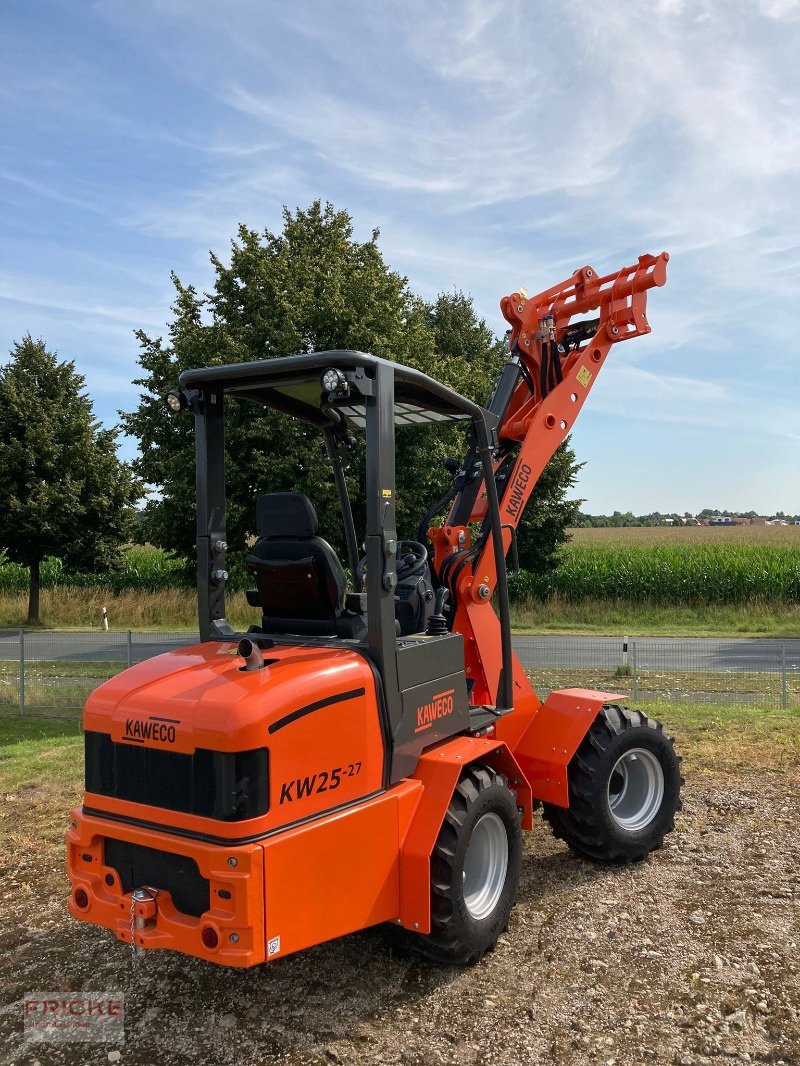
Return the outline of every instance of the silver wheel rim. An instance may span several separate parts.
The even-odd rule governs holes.
[[[508,867],[508,836],[502,819],[495,812],[487,812],[474,825],[465,857],[463,869],[463,893],[467,910],[474,919],[481,920],[487,917],[495,908],[502,892]]]
[[[664,774],[660,763],[654,753],[642,748],[636,748],[628,751],[619,758],[612,769],[607,790],[610,813],[617,825],[629,832],[644,829],[657,815],[663,802],[664,790]]]

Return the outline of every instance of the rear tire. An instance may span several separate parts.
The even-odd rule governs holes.
[[[522,838],[515,794],[508,788],[507,779],[486,766],[473,764],[464,771],[454,792],[431,857],[431,933],[425,936],[395,926],[393,939],[411,950],[441,963],[456,965],[474,965],[494,944],[507,927],[510,912],[515,902],[521,866]]]
[[[555,835],[581,856],[595,862],[605,863],[638,861],[662,846],[664,838],[674,827],[674,814],[681,809],[680,791],[683,781],[673,739],[665,733],[661,724],[640,712],[610,704],[601,710],[568,766],[569,809],[544,803],[543,812]]]

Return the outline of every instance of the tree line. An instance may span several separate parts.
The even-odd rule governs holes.
[[[226,263],[212,252],[213,286],[204,294],[172,274],[176,297],[165,337],[137,332],[140,398],[135,410],[120,412],[121,427],[104,429],[95,418],[82,374],[29,334],[13,346],[10,362],[0,369],[0,486],[6,506],[0,514],[0,545],[9,559],[30,567],[29,624],[38,622],[40,560],[52,554],[69,566],[93,570],[113,568],[126,541],[148,542],[193,560],[195,523],[193,420],[169,416],[163,399],[185,369],[335,349],[361,350],[417,368],[480,403],[487,403],[506,352],[464,292],[441,293],[434,301],[423,301],[383,259],[377,229],[366,242],[355,239],[351,215],[315,200],[307,209],[284,210],[282,230],[258,232],[240,224]],[[274,411],[265,416],[251,404],[229,404],[226,413],[227,542],[242,554],[254,528],[255,501],[262,492],[302,489],[314,501],[324,535],[341,551],[344,542],[331,473],[314,430]],[[426,507],[441,495],[448,481],[444,459],[464,456],[464,430],[447,425],[397,432],[397,530],[411,538]],[[524,567],[540,574],[551,568],[582,501],[567,499],[580,467],[567,443],[559,449],[537,485],[518,532],[520,556]],[[346,472],[357,521],[363,529],[364,462],[360,454]],[[118,460],[117,447],[120,430],[136,438],[140,452],[131,465]]]
[[[577,528],[617,528],[662,526],[666,524],[673,524],[677,525],[690,523],[694,520],[707,521],[717,516],[721,517],[774,520],[785,521],[792,524],[800,520],[800,515],[788,515],[781,511],[771,514],[760,514],[754,511],[734,512],[710,508],[705,508],[695,514],[688,512],[681,513],[673,512],[654,512],[643,515],[635,515],[631,512],[614,511],[611,515],[594,515],[578,512],[574,524]]]

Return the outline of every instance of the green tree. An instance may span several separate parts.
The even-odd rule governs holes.
[[[185,368],[239,362],[318,350],[350,348],[415,366],[478,401],[487,402],[494,376],[504,360],[503,347],[476,315],[470,298],[459,292],[444,294],[428,305],[412,293],[405,278],[388,268],[379,250],[377,230],[366,243],[355,240],[350,215],[316,201],[307,210],[284,211],[282,232],[258,232],[240,225],[227,265],[213,254],[214,279],[211,291],[202,295],[173,275],[176,295],[168,337],[164,340],[139,333],[142,395],[137,410],[123,415],[123,426],[141,442],[135,471],[160,493],[146,504],[142,531],[150,541],[189,557],[194,553],[194,458],[191,419],[169,417],[162,400]],[[226,405],[226,435],[229,543],[240,556],[253,529],[256,497],[263,492],[302,488],[315,503],[324,535],[342,551],[341,524],[329,466],[321,457],[319,433],[274,412],[263,418],[256,406],[242,403]],[[425,509],[442,493],[449,480],[442,463],[447,456],[462,457],[467,447],[462,427],[440,426],[397,431],[398,532],[412,540]],[[363,455],[347,471],[358,529],[363,527]]]
[[[350,348],[418,364],[434,354],[424,304],[410,292],[405,278],[387,268],[377,247],[377,232],[366,243],[354,240],[350,216],[316,201],[307,210],[285,211],[282,233],[257,232],[240,225],[227,266],[212,254],[215,276],[212,291],[203,296],[173,276],[177,295],[167,343],[140,332],[142,377],[136,382],[145,390],[137,410],[123,415],[123,426],[140,440],[141,454],[135,465],[138,474],[162,493],[145,508],[144,530],[150,541],[189,556],[194,550],[194,463],[191,420],[168,417],[162,399],[184,369],[213,364],[232,363],[318,350]],[[255,498],[264,491],[286,491],[302,486],[315,503],[325,535],[340,546],[340,520],[329,466],[321,457],[319,433],[273,411],[262,417],[255,406],[244,403],[226,405],[226,434],[229,544],[242,548],[254,525]],[[357,498],[361,472],[355,462],[350,475]]]
[[[28,334],[12,348],[11,361],[0,369],[0,495],[4,501],[0,516],[0,544],[10,559],[30,568],[28,624],[39,623],[40,564],[47,555],[59,556],[67,565],[97,569],[113,565],[119,548],[128,534],[140,488],[129,467],[118,460],[116,448],[117,430],[100,428],[84,388],[84,378],[75,371],[74,362],[62,361]]]
[[[496,340],[484,320],[477,317],[471,297],[457,291],[441,294],[425,310],[425,322],[432,339],[432,349],[411,353],[408,363],[478,403],[488,404],[494,379],[505,358],[504,346]],[[447,458],[463,459],[468,447],[463,426],[439,424],[422,429],[398,429],[397,436],[398,528],[403,536],[416,539],[418,526],[427,509],[443,496],[451,480],[443,464]]]
[[[477,317],[471,297],[458,291],[451,293],[442,293],[428,309],[428,321],[433,332],[438,378],[478,404],[488,405],[494,380],[506,358],[506,345],[494,336],[484,320]]]

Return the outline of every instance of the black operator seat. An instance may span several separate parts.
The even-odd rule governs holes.
[[[263,632],[360,638],[367,629],[363,617],[344,609],[346,577],[338,557],[328,542],[318,536],[318,521],[312,502],[303,493],[287,492],[263,494],[257,501],[256,514],[257,541],[244,561],[255,580],[256,588],[247,595],[252,606],[260,606],[263,612],[262,627]]]

